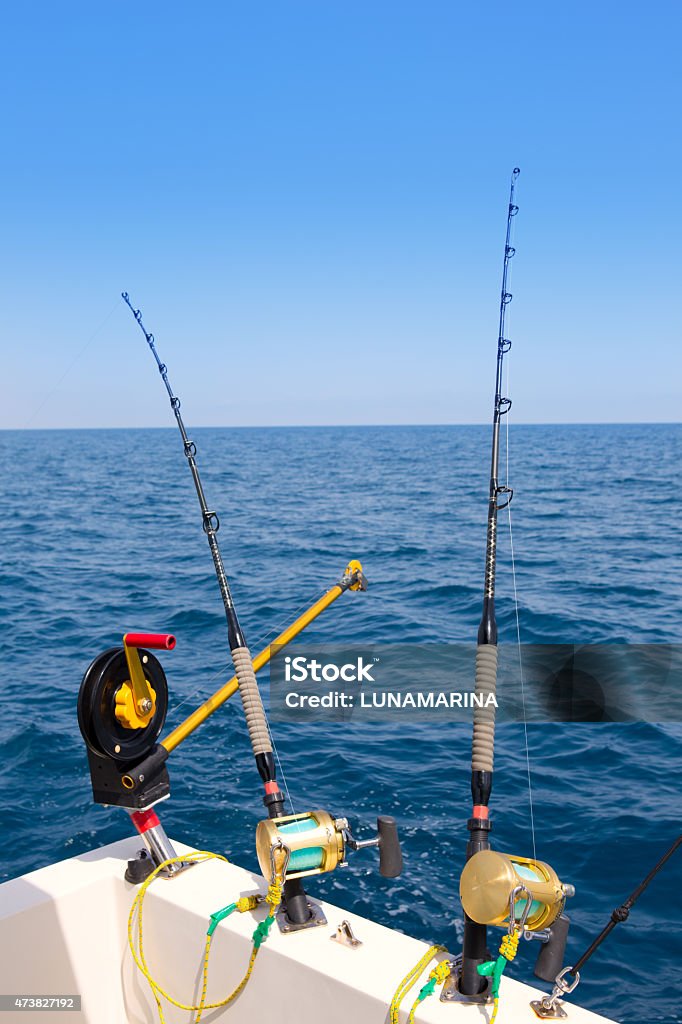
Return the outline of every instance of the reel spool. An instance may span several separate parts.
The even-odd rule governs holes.
[[[170,792],[167,771],[162,766],[160,771],[133,779],[130,771],[153,751],[165,720],[168,703],[168,686],[164,671],[158,660],[147,650],[137,645],[146,639],[150,646],[172,649],[175,644],[174,638],[163,635],[126,634],[123,648],[110,648],[94,659],[83,677],[78,698],[78,717],[79,727],[86,744],[95,802],[139,809],[147,807]]]
[[[396,877],[402,872],[402,857],[395,818],[380,815],[377,820],[377,837],[359,841],[352,836],[347,819],[333,817],[325,810],[316,810],[308,812],[260,821],[256,830],[256,850],[262,874],[270,883],[274,850],[284,848],[289,851],[286,874],[287,880],[329,872],[346,863],[346,849],[355,850],[377,846],[380,854],[380,873],[385,877]]]
[[[562,913],[566,898],[574,894],[573,886],[562,884],[553,868],[542,861],[516,856],[512,856],[490,850],[482,850],[473,855],[463,869],[460,881],[460,897],[465,914],[478,924],[508,926],[513,906],[514,919],[527,931],[534,932],[551,925]]]
[[[168,702],[168,688],[165,674],[158,660],[146,650],[139,651],[145,677],[153,694],[154,709],[146,724],[128,725],[116,714],[121,705],[120,696],[126,696],[130,686],[130,673],[124,648],[112,648],[99,655],[88,668],[81,684],[78,700],[78,719],[80,730],[89,749],[108,757],[123,765],[137,761],[147,754],[154,745],[164,724]]]
[[[289,879],[324,873],[333,870],[344,861],[345,845],[343,829],[346,819],[333,819],[328,812],[320,810],[259,821],[256,831],[256,849],[261,872],[268,882],[272,882],[271,850],[284,847],[290,851],[286,874]]]

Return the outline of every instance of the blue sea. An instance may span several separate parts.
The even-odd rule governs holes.
[[[2,781],[2,878],[14,876],[126,836],[131,830],[125,813],[93,805],[75,706],[80,680],[91,659],[130,630],[170,631],[178,637],[175,651],[161,656],[172,690],[167,726],[173,726],[232,674],[220,596],[178,432],[160,430],[34,431],[0,433],[2,542],[0,777]],[[314,642],[474,642],[482,598],[490,432],[485,426],[191,429],[209,503],[221,515],[220,543],[242,626],[254,653],[339,578],[350,557],[363,561],[369,592],[344,594],[304,636]],[[511,426],[509,461],[521,639],[526,643],[679,642],[682,619],[682,543],[676,483],[682,458],[681,425]],[[469,810],[470,728],[465,724],[409,722],[397,724],[278,724],[273,732],[295,810],[322,807],[349,817],[357,834],[369,837],[379,811],[397,816],[402,836],[406,871],[396,882],[380,878],[373,850],[355,855],[349,870],[309,881],[309,892],[456,951],[462,935],[458,890]],[[682,725],[671,723],[529,725],[528,735],[537,853],[576,887],[567,960],[576,959],[681,830]],[[170,757],[172,796],[160,811],[169,834],[255,869],[254,826],[264,812],[239,700],[233,699]],[[575,1000],[627,1024],[680,1021],[682,947],[682,854],[676,855],[586,967]],[[509,852],[532,854],[524,726],[509,724],[498,727],[492,810],[495,846]],[[500,516],[497,604],[501,642],[517,639],[509,527],[504,511]],[[510,974],[531,982],[536,945],[524,944]]]

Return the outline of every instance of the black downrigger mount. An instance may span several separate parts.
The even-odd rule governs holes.
[[[163,667],[148,648],[172,650],[176,639],[168,634],[129,634],[123,637],[123,646],[108,649],[93,660],[83,677],[78,698],[78,723],[86,745],[94,801],[105,806],[117,806],[127,810],[135,827],[145,843],[145,849],[127,864],[126,879],[137,884],[143,881],[159,863],[176,857],[175,852],[153,808],[158,803],[170,796],[170,780],[165,764],[168,753],[157,741],[164,724],[168,705],[168,686]],[[168,865],[167,874],[177,873],[183,865]]]

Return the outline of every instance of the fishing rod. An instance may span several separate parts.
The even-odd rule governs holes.
[[[269,821],[259,823],[256,842],[260,865],[264,875],[269,876],[275,852],[285,846],[291,853],[282,898],[281,931],[291,931],[327,924],[322,909],[308,898],[301,881],[302,877],[329,871],[344,863],[347,851],[375,847],[379,850],[379,870],[386,877],[397,877],[402,871],[402,859],[395,818],[380,815],[377,819],[377,835],[372,839],[356,840],[346,818],[335,818],[325,811],[314,811],[284,816],[284,796],[278,785],[270,735],[255,675],[254,664],[238,619],[217,540],[219,521],[216,512],[209,509],[196,463],[196,445],[189,439],[180,411],[180,401],[171,388],[166,367],[158,355],[153,334],[145,329],[140,312],[133,307],[125,291],[122,297],[134,316],[154,356],[182,437],[184,452],[189,465],[201,509],[203,526],[210,548],[225,610],[229,644],[236,677],[222,689],[216,699],[223,703],[237,687],[240,693],[257,768],[265,788],[264,802]],[[359,563],[350,563],[342,582],[303,616],[306,625],[346,589],[364,589],[366,584]],[[170,749],[214,710],[204,707],[166,741]],[[161,742],[151,757],[167,758],[168,748]],[[284,635],[287,643],[292,637],[296,622]],[[266,663],[260,654],[255,662]]]
[[[201,481],[196,461],[197,447],[189,438],[180,411],[181,401],[174,394],[169,381],[166,366],[161,360],[156,349],[154,335],[144,327],[140,311],[133,308],[128,293],[123,292],[122,296],[144,335],[156,362],[169,397],[170,403],[183,441],[184,453],[190,469],[201,510],[203,527],[211,553],[222,599],[227,623],[228,640],[253,752],[259,774],[264,784],[267,807],[276,812],[273,816],[282,815],[284,808],[284,799],[276,779],[276,769],[268,727],[248,647],[240,625],[225,570],[217,538],[220,523],[216,512],[209,509]]]
[[[499,483],[500,422],[511,406],[511,399],[502,396],[504,357],[511,349],[511,341],[506,338],[506,312],[513,295],[508,291],[509,266],[516,251],[511,244],[512,226],[519,207],[514,203],[516,182],[521,170],[517,167],[512,171],[508,208],[500,303],[488,510],[483,608],[478,630],[475,675],[475,693],[481,697],[480,706],[474,708],[471,773],[472,816],[468,823],[469,839],[466,852],[467,861],[476,853],[490,848],[489,838],[490,824],[488,806],[492,787],[494,752],[495,705],[488,697],[495,696],[498,653],[497,644],[498,636],[495,612],[495,590],[498,512],[508,506],[514,493],[510,487]],[[477,966],[488,959],[486,947],[486,926],[475,922],[465,914],[465,923],[460,988],[463,994],[476,995],[485,989],[485,981],[477,971]]]
[[[508,506],[514,493],[508,485],[499,483],[500,422],[511,406],[511,400],[502,395],[503,362],[512,345],[506,334],[506,311],[513,295],[508,291],[509,265],[516,251],[511,244],[512,225],[519,208],[514,201],[519,168],[513,168],[510,186],[500,304],[488,511],[483,608],[477,638],[474,715],[471,772],[472,815],[467,824],[469,836],[459,890],[464,916],[464,935],[461,955],[442,960],[431,970],[407,1017],[413,1022],[418,1006],[442,981],[441,1002],[493,1004],[488,1024],[495,1024],[499,1009],[501,979],[508,964],[515,960],[521,936],[542,942],[534,972],[539,979],[555,984],[551,994],[529,1003],[538,1019],[561,1020],[568,1016],[559,1004],[561,997],[573,991],[580,980],[580,971],[618,923],[626,920],[634,903],[682,843],[680,835],[627,900],[613,911],[608,923],[575,964],[561,970],[570,921],[564,912],[567,898],[575,896],[575,886],[562,882],[550,864],[531,858],[491,850],[489,806],[493,777],[498,640],[495,612],[495,586],[498,512]],[[399,1024],[401,1003],[436,956],[449,955],[444,947],[435,944],[400,982],[389,1009],[390,1024]],[[500,942],[497,957],[493,960],[487,946],[487,930],[490,925],[507,929]]]
[[[569,919],[563,914],[566,899],[575,894],[574,886],[562,882],[551,865],[533,858],[493,851],[489,841],[490,823],[488,806],[492,787],[493,773],[498,637],[495,613],[495,588],[498,512],[510,504],[513,489],[499,482],[500,422],[511,406],[511,400],[502,395],[504,357],[512,346],[506,335],[506,312],[512,296],[508,289],[510,262],[516,252],[511,242],[513,220],[519,210],[514,201],[519,168],[515,168],[511,174],[500,304],[488,511],[483,605],[477,640],[471,774],[472,815],[467,824],[469,836],[459,890],[464,916],[464,932],[462,954],[435,964],[409,1012],[408,1021],[412,1021],[418,1006],[442,981],[441,1002],[493,1004],[488,1024],[495,1024],[499,1008],[501,978],[507,965],[515,959],[521,936],[538,940],[543,944],[534,973],[545,981],[554,981],[565,946]],[[397,989],[389,1011],[390,1024],[399,1024],[400,1004],[430,961],[446,951],[441,945],[432,946]],[[487,944],[487,926],[505,928],[496,959],[492,959]]]
[[[263,800],[269,817],[275,819],[284,816],[284,797],[277,782],[275,761],[268,727],[249,649],[239,622],[217,539],[220,523],[216,512],[209,509],[196,462],[197,447],[189,438],[180,411],[180,401],[171,388],[166,366],[161,360],[156,349],[154,335],[144,327],[140,310],[134,308],[127,293],[123,292],[122,297],[140,328],[156,361],[162,379],[182,438],[184,451],[191,473],[201,510],[203,528],[207,538],[225,611],[229,646],[256,765],[265,790]],[[286,882],[283,901],[288,916],[297,923],[303,923],[312,915],[301,881],[297,878]]]

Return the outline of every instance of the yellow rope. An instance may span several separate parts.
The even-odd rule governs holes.
[[[451,971],[449,962],[447,960],[441,962],[430,972],[427,983],[422,989],[413,1004],[408,1015],[407,1024],[414,1024],[416,1011],[419,1005],[427,995],[431,994],[435,988],[436,984],[444,982],[450,975]]]
[[[505,961],[511,962],[515,958],[518,948],[520,933],[516,928],[513,933],[504,935],[500,943],[498,960],[487,963],[484,970],[478,972],[485,975],[494,975],[493,984],[493,1010],[489,1024],[495,1024],[499,1007],[499,984]],[[436,954],[445,951],[444,946],[432,946],[401,981],[390,1005],[389,1014],[389,1024],[399,1024],[400,1004]],[[413,1003],[408,1015],[407,1024],[414,1024],[416,1012],[421,1002],[435,990],[436,985],[443,982],[449,977],[451,970],[449,962],[445,960],[439,963],[430,971],[428,978]]]
[[[275,878],[270,884],[264,900],[270,905],[271,909],[270,916],[273,916],[281,902],[282,896],[282,892],[284,883],[282,879],[279,880]]]
[[[404,977],[397,988],[390,1005],[389,1012],[389,1018],[390,1024],[399,1024],[399,1019],[400,1005],[406,994],[411,989],[430,962],[438,953],[445,951],[445,947],[441,945],[432,945],[413,968]]]
[[[507,962],[512,962],[516,956],[521,932],[516,927],[512,934],[505,934],[500,943],[497,961],[491,961],[479,967],[479,973],[485,976],[492,976],[493,980],[492,985],[493,1009],[489,1024],[495,1024],[499,1008],[499,988],[502,975]]]
[[[499,949],[499,954],[505,958],[509,962],[513,961],[517,953],[520,935],[520,931],[516,929],[512,934],[505,934],[501,941]]]
[[[240,898],[236,902],[236,908],[238,912],[245,912],[249,910],[254,909],[258,906],[259,898],[257,894]]]
[[[226,857],[206,851],[198,851],[164,861],[152,872],[141,886],[133,901],[128,919],[128,943],[135,963],[149,983],[158,1009],[160,1024],[166,1024],[160,996],[173,1005],[181,1009],[197,1013],[195,1024],[200,1021],[204,1010],[222,1007],[232,1002],[244,989],[251,975],[260,946],[268,931],[281,900],[283,882],[276,880],[270,885],[265,899],[270,908],[267,919],[259,925],[254,934],[254,944],[244,977],[233,991],[224,999],[218,1002],[206,1003],[206,994],[208,978],[208,966],[213,933],[207,934],[202,971],[202,988],[200,1002],[196,1005],[183,1003],[173,997],[154,980],[147,965],[143,943],[143,902],[148,887],[161,871],[171,864],[192,862],[199,863],[211,859],[216,859],[228,862]],[[236,900],[236,909],[242,913],[257,906],[258,896],[247,896]],[[133,933],[133,922],[137,909],[137,950]]]

